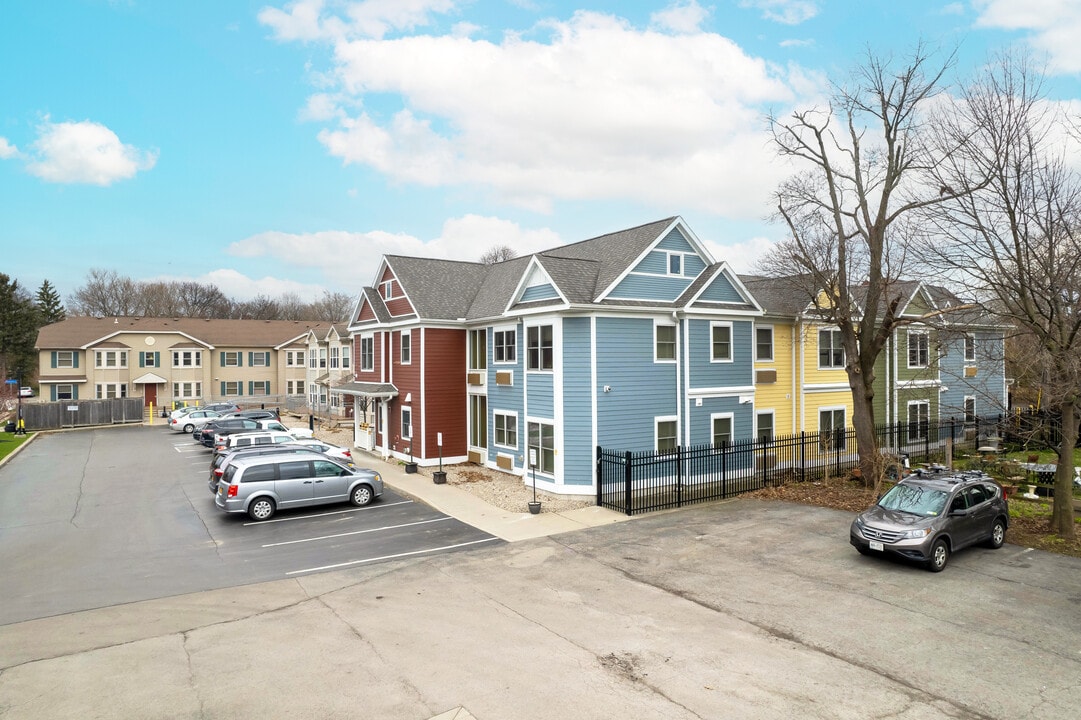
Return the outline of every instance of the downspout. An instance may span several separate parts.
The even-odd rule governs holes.
[[[682,390],[683,374],[681,370],[681,363],[685,354],[682,350],[683,340],[685,334],[682,330],[678,310],[673,310],[671,314],[677,331],[676,354],[676,403],[677,409],[683,404],[680,422],[684,446],[690,446],[690,427],[689,417],[690,413],[689,396]],[[689,368],[687,374],[689,375]]]

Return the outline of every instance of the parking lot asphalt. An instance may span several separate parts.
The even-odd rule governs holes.
[[[850,514],[818,508],[737,499],[455,553],[405,557],[340,570],[96,609],[0,626],[0,718],[477,718],[868,718],[1074,718],[1081,704],[1081,561],[1014,546],[960,552],[940,575],[905,564],[860,556],[846,543]]]

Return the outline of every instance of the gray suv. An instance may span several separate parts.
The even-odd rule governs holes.
[[[365,506],[383,494],[383,482],[378,472],[368,469],[352,469],[324,456],[312,458],[300,455],[265,455],[239,458],[226,466],[217,488],[215,503],[218,508],[229,513],[247,513],[251,519],[258,521],[270,519],[279,508],[284,509],[349,501],[356,506]]]
[[[856,518],[850,527],[850,543],[863,555],[889,554],[923,563],[932,572],[944,570],[952,552],[981,542],[996,550],[1003,545],[1009,518],[1008,505],[1001,486],[990,477],[980,472],[949,473],[939,472],[922,472],[904,479],[883,495],[876,504]]]

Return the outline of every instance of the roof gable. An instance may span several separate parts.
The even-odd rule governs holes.
[[[621,270],[617,277],[600,292],[596,300],[635,300],[673,302],[684,293],[706,268],[714,262],[707,250],[678,216],[670,220],[652,239],[641,248],[639,254]]]

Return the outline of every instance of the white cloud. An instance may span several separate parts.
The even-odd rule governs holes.
[[[817,15],[818,11],[817,3],[812,0],[740,0],[741,7],[760,9],[764,18],[789,25],[796,25],[812,18]]]
[[[273,29],[277,40],[292,41],[338,40],[357,37],[382,38],[389,32],[397,30],[411,30],[428,24],[432,15],[437,13],[444,14],[452,11],[455,6],[455,0],[367,0],[347,4],[345,18],[323,14],[325,0],[296,0],[285,6],[284,10],[271,7],[263,8],[258,15],[259,21]]]
[[[726,261],[737,274],[754,274],[756,270],[756,264],[777,242],[761,236],[757,236],[740,243],[722,244],[709,240],[703,241],[716,261]]]
[[[1081,32],[1081,4],[1074,0],[974,0],[974,6],[980,13],[976,23],[977,27],[994,28],[1016,31],[1030,31],[1029,42],[1037,50],[1047,54],[1049,61],[1049,71],[1064,74],[1081,73],[1081,45],[1076,41]]]
[[[811,47],[815,45],[815,39],[785,39],[778,44],[782,47]]]
[[[745,54],[734,42],[719,35],[698,31],[676,34],[632,28],[624,19],[581,11],[567,21],[546,21],[547,38],[534,41],[510,34],[497,43],[465,37],[420,35],[389,40],[358,40],[334,45],[343,119],[318,134],[330,153],[346,162],[371,166],[397,181],[432,186],[470,184],[487,189],[503,201],[546,212],[557,199],[627,198],[669,211],[690,206],[742,218],[761,218],[764,203],[782,175],[763,130],[766,107],[796,102],[789,82],[808,79],[796,68],[782,69]],[[359,106],[368,94],[400,98],[402,108],[385,113],[370,105],[360,114],[345,105],[344,98]]]
[[[152,169],[157,159],[157,151],[143,151],[132,146],[123,144],[115,133],[104,125],[90,121],[51,123],[47,117],[38,130],[40,134],[32,145],[34,157],[27,165],[28,172],[50,182],[67,183],[85,183],[106,186],[119,180],[131,178],[139,171]]]
[[[6,138],[0,136],[0,159],[11,159],[19,156],[19,152],[16,146],[12,145]]]
[[[384,253],[457,260],[478,260],[483,252],[496,245],[508,245],[521,256],[562,244],[557,232],[546,229],[529,230],[519,227],[516,223],[498,218],[467,215],[445,221],[440,237],[425,241],[410,235],[376,231],[366,232],[324,231],[300,234],[271,231],[260,233],[231,244],[227,250],[230,255],[246,258],[269,257],[296,267],[316,269],[326,277],[328,286],[351,292],[359,292],[362,286],[374,282],[379,263]]]
[[[677,33],[690,33],[698,31],[710,12],[703,8],[694,0],[684,0],[673,3],[663,10],[652,14],[650,20],[651,26],[663,30],[667,30]]]
[[[257,278],[251,278],[233,269],[217,269],[195,278],[193,280],[202,284],[207,284],[226,289],[229,297],[238,300],[250,300],[262,295],[273,298],[292,293],[305,300],[313,300],[319,298],[325,290],[322,286],[301,283],[291,280],[268,276]]]

